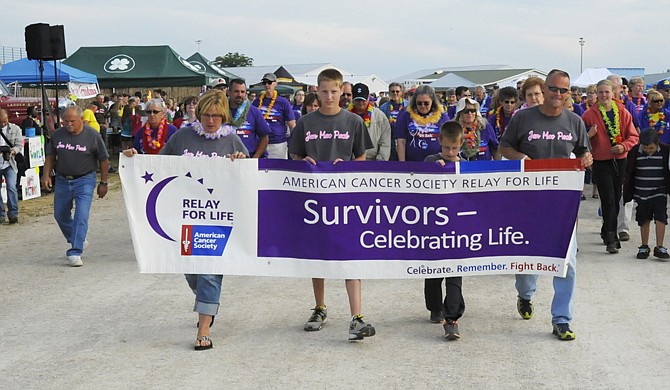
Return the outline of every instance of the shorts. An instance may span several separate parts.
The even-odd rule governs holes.
[[[661,197],[657,197],[646,200],[637,200],[636,220],[641,227],[645,222],[653,220],[667,224],[667,194]]]

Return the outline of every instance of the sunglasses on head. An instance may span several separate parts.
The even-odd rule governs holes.
[[[425,102],[417,101],[416,104],[418,106],[430,106],[432,102]]]
[[[556,86],[548,86],[547,88],[552,92],[558,92],[561,94],[565,94],[570,90],[567,88],[560,88]]]

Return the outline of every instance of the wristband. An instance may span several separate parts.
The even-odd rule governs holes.
[[[102,182],[102,180],[99,184],[99,186],[106,186],[109,184],[106,182]]]

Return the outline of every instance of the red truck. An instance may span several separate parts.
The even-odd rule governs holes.
[[[10,122],[20,126],[26,116],[27,108],[33,106],[38,107],[38,111],[41,111],[42,103],[40,98],[34,97],[16,97],[12,95],[4,82],[0,81],[0,108],[7,110]],[[49,101],[53,111],[56,107],[56,99],[51,98]]]

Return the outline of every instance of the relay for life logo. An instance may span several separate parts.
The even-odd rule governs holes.
[[[215,189],[206,187],[204,178],[195,179],[191,172],[178,176],[169,176],[157,182],[154,181],[154,173],[146,171],[142,177],[145,185],[153,185],[147,197],[145,207],[147,220],[152,230],[158,235],[168,241],[177,242],[174,237],[179,233],[180,255],[185,256],[221,256],[227,244],[233,228],[233,212],[225,209],[221,200],[212,197]],[[170,186],[192,186],[197,189],[198,196],[180,197],[160,196],[164,193],[170,194]],[[174,219],[174,212],[179,212],[179,218],[182,222],[180,227],[161,225],[160,220]]]

